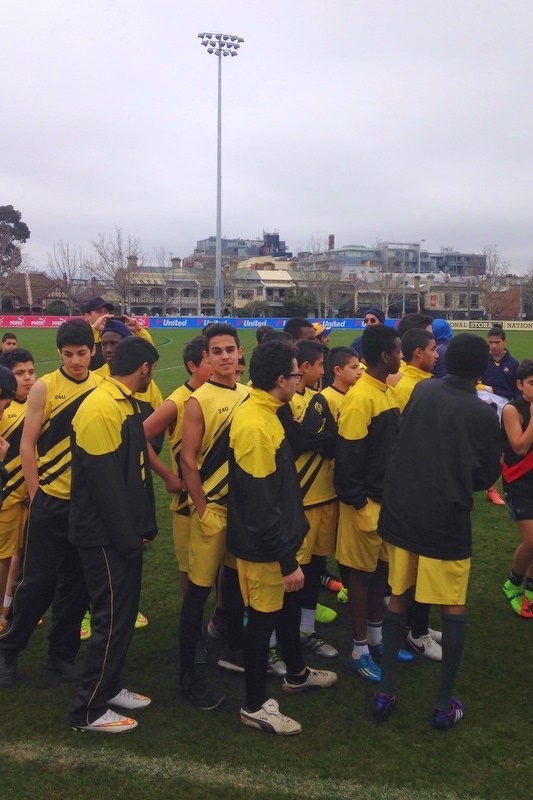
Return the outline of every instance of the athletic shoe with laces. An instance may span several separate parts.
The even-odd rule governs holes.
[[[270,698],[263,704],[259,710],[255,712],[251,712],[242,707],[240,710],[240,720],[243,725],[260,730],[264,732],[280,735],[295,735],[301,733],[302,727],[300,723],[293,719],[282,714],[279,710],[279,705],[274,699]]]
[[[183,699],[195,708],[202,710],[212,710],[218,707],[224,701],[225,697],[217,688],[200,676],[192,675],[194,676],[185,676],[180,684],[180,690]]]
[[[452,698],[450,710],[446,711],[438,708],[434,708],[433,713],[433,726],[438,730],[448,730],[462,720],[465,714],[465,709],[463,704],[456,698]]]
[[[414,660],[414,655],[410,652],[404,649],[399,649],[397,655],[397,661],[401,663],[406,662],[410,662]],[[372,657],[380,657],[383,653],[383,641],[375,645],[369,645],[369,650]]]
[[[496,489],[492,488],[486,492],[486,500],[490,502],[495,505],[502,506],[507,505]]]
[[[337,601],[339,604],[343,604],[343,605],[348,603],[348,593],[347,589],[344,587],[338,592],[337,597]]]
[[[338,651],[319,636],[314,631],[310,633],[300,632],[300,639],[302,648],[317,655],[330,658],[338,657]]]
[[[317,603],[316,608],[315,615],[316,621],[322,624],[327,624],[333,622],[337,617],[337,613],[335,610],[321,604]]]
[[[137,629],[143,628],[148,626],[149,623],[147,617],[145,616],[139,611],[137,614],[135,623],[134,627]]]
[[[285,676],[287,672],[286,665],[283,659],[280,651],[278,645],[269,646],[268,659],[268,664],[267,673],[281,677]]]
[[[151,704],[151,700],[146,696],[132,692],[126,689],[121,689],[120,692],[111,699],[106,702],[111,705],[116,706],[128,710],[133,710],[143,708]]]
[[[316,670],[311,668],[307,668],[308,675],[304,681],[300,683],[296,683],[287,676],[283,677],[282,686],[283,691],[290,693],[296,693],[314,689],[321,689],[330,687],[337,681],[338,677],[335,672],[324,670]]]
[[[349,662],[353,670],[359,674],[364,679],[374,682],[379,682],[381,679],[381,670],[379,667],[374,661],[370,653],[365,653],[358,658],[354,658],[353,655],[350,655]]]
[[[93,722],[87,725],[72,725],[74,731],[82,731],[97,732],[109,734],[119,734],[128,732],[136,728],[138,724],[136,720],[122,715],[110,709],[108,709],[103,715]]]
[[[428,633],[420,637],[414,638],[411,631],[408,632],[407,637],[408,645],[412,648],[414,652],[430,660],[441,662],[442,660],[442,648],[440,644],[434,640],[432,636]]]
[[[514,612],[521,617],[529,619],[533,617],[533,606],[530,600],[525,593],[522,585],[517,585],[508,580],[503,584],[502,589],[503,593]]]
[[[80,632],[80,640],[84,641],[90,638],[92,632],[91,629],[91,615],[88,611],[84,616],[81,623]]]
[[[383,721],[387,720],[396,704],[396,699],[395,695],[389,696],[382,692],[375,692],[372,701],[371,709],[373,717],[377,721]]]
[[[209,621],[207,627],[207,634],[212,638],[223,641],[227,641],[227,626],[224,624],[216,620],[213,616]]]
[[[16,660],[15,660],[8,664],[5,660],[4,656],[0,655],[0,688],[10,688],[14,685],[16,678]]]
[[[431,637],[436,642],[440,644],[441,644],[442,640],[442,631],[439,631],[434,629],[428,628],[428,632]]]
[[[343,588],[343,585],[339,578],[333,575],[329,574],[324,574],[320,576],[320,583],[321,587],[327,590],[332,592],[337,593]]]
[[[235,673],[244,673],[244,669],[243,650],[232,650],[226,649],[218,660],[217,664],[221,668],[227,671]]]

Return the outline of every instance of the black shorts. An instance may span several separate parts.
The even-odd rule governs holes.
[[[504,492],[510,516],[515,521],[529,520],[533,518],[533,482],[530,477],[527,483],[521,480],[516,481],[511,484],[504,484]]]

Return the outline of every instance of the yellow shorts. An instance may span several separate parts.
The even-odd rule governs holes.
[[[284,600],[284,584],[279,562],[268,562],[262,563],[245,561],[237,558],[237,567],[241,592],[245,606],[249,606],[255,610],[266,613],[275,612],[281,610]]]
[[[339,502],[339,518],[337,536],[336,558],[341,565],[365,572],[374,572],[377,566],[378,560],[387,561],[387,548],[376,530],[379,515],[380,505],[369,498],[367,505],[362,510],[357,510],[352,506]]]
[[[0,559],[4,559],[9,558],[19,553],[22,548],[24,530],[28,514],[28,505],[22,502],[18,502],[4,509],[0,510]]]
[[[176,558],[180,572],[189,573],[189,555],[190,539],[191,519],[191,515],[185,515],[172,511],[172,527],[173,541]]]
[[[459,560],[444,560],[420,556],[393,545],[387,545],[389,556],[389,583],[394,594],[399,595],[403,594],[411,587],[415,586],[415,599],[422,603],[440,605],[465,605],[471,562],[470,558]]]
[[[338,500],[333,502],[305,510],[305,514],[310,526],[308,531],[296,556],[299,564],[309,564],[313,555],[322,556],[328,556],[335,552],[338,518]]]
[[[236,570],[236,559],[226,552],[226,539],[227,517],[225,511],[217,506],[209,505],[201,518],[195,509],[192,511],[191,518],[189,552],[189,566],[188,575],[190,580],[198,586],[211,587],[215,582],[220,566],[224,564]]]

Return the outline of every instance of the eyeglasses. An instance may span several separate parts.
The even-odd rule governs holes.
[[[300,383],[304,373],[298,372],[294,373],[290,373],[284,376],[284,377],[289,378],[294,378],[296,379],[296,383]]]

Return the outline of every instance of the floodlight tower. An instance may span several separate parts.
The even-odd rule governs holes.
[[[199,33],[198,38],[202,39],[201,44],[206,47],[209,54],[214,54],[218,59],[218,112],[217,135],[217,193],[216,216],[216,248],[215,271],[215,316],[221,316],[224,296],[224,287],[222,275],[221,228],[221,103],[221,68],[222,58],[230,56],[234,57],[238,55],[238,51],[244,39],[239,36],[219,33]]]

